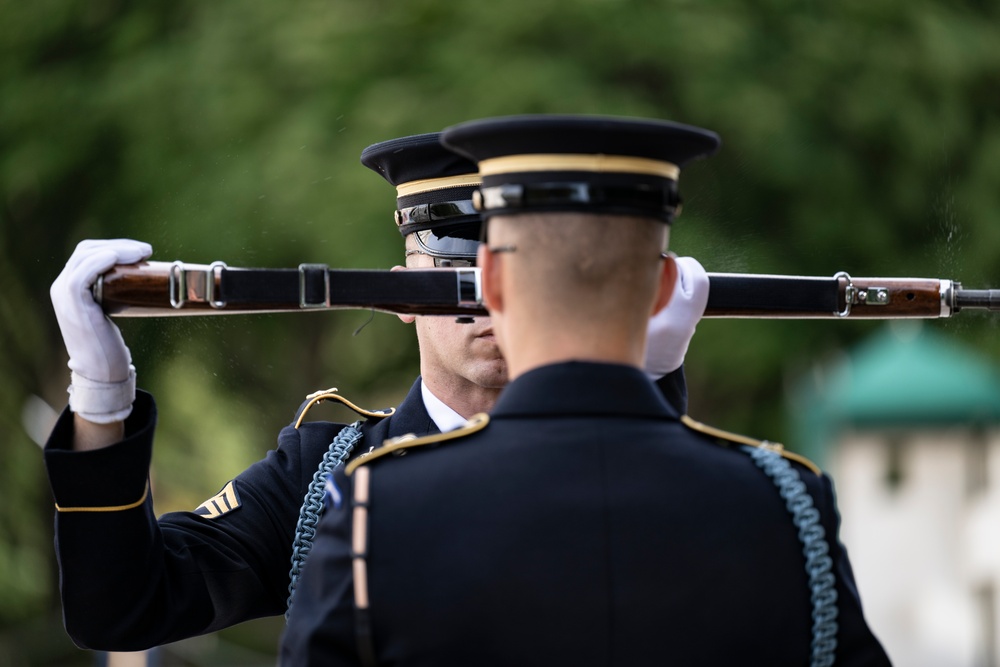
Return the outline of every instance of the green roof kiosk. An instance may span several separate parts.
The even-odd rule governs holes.
[[[795,447],[833,473],[842,517],[841,538],[849,549],[866,616],[895,664],[917,667],[1000,665],[1000,389],[1000,367],[918,321],[896,321],[834,362],[818,367],[801,378],[789,396]]]

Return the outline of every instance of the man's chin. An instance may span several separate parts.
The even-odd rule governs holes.
[[[506,365],[502,359],[481,363],[476,371],[477,379],[477,384],[482,387],[490,389],[502,389],[508,382],[508,377]]]

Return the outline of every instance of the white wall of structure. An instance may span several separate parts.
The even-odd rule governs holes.
[[[834,478],[842,518],[841,535],[851,559],[868,622],[883,643],[894,664],[906,667],[1000,667],[1000,499],[1000,429],[982,430],[951,428],[938,430],[889,430],[844,432],[831,447],[827,468]]]

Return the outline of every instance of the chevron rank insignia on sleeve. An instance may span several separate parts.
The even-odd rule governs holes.
[[[205,501],[192,512],[208,519],[214,519],[240,508],[242,505],[236,486],[236,480],[232,480],[217,494],[211,498]]]

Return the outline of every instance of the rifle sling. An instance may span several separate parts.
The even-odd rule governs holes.
[[[329,304],[334,307],[376,307],[387,303],[429,307],[433,310],[459,314],[468,310],[458,306],[459,299],[475,300],[473,285],[458,288],[454,270],[419,270],[397,271],[309,268],[305,269],[257,269],[227,268],[222,271],[218,298],[230,306],[265,303],[319,307],[326,307],[326,282],[329,278]],[[839,284],[836,278],[731,274],[710,274],[710,289],[707,311],[721,310],[735,313],[765,311],[833,314],[839,310]]]
[[[763,311],[772,312],[834,314],[840,310],[839,282],[837,278],[786,276],[769,276],[738,274],[710,274],[710,288],[707,311],[745,312],[750,313]]]
[[[233,308],[260,303],[300,307],[305,309],[334,307],[355,308],[407,305],[420,307],[419,312],[466,314],[484,314],[484,309],[469,302],[476,302],[479,282],[470,271],[440,270],[410,270],[402,271],[330,269],[307,265],[300,269],[258,269],[226,268],[221,271],[217,300]]]

